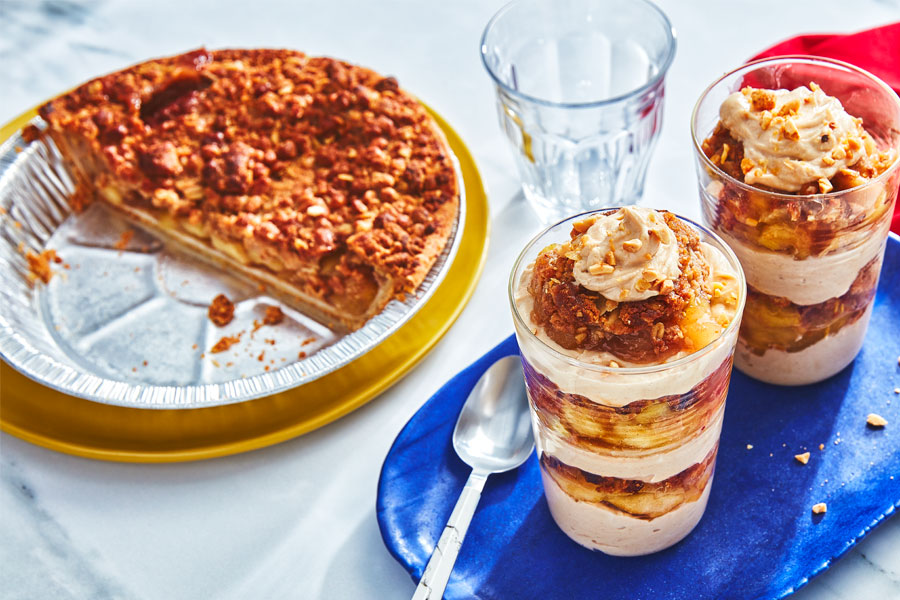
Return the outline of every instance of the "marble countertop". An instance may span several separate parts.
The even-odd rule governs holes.
[[[415,585],[382,545],[374,512],[376,483],[383,458],[402,425],[444,381],[513,331],[504,294],[506,278],[516,252],[539,226],[521,197],[511,155],[496,123],[492,86],[479,61],[478,45],[483,26],[504,0],[255,2],[144,0],[139,1],[1,0],[0,11],[0,123],[83,80],[150,57],[181,52],[196,47],[295,47],[311,53],[339,56],[394,75],[450,121],[473,151],[489,191],[493,229],[488,263],[474,297],[451,331],[413,372],[380,397],[334,424],[278,446],[237,456],[188,464],[144,465],[101,463],[51,452],[4,434],[0,437],[0,598],[133,599],[148,600],[278,598],[410,598]],[[687,121],[694,101],[709,82],[764,47],[801,32],[851,32],[900,19],[900,0],[815,1],[737,0],[727,3],[661,0],[678,32],[678,52],[668,76],[665,124],[650,169],[644,201],[697,218],[699,212]],[[829,570],[793,596],[802,600],[900,599],[900,519],[888,520]]]

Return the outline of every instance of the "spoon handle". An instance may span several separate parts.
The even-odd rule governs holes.
[[[490,473],[473,469],[465,485],[428,563],[412,600],[441,600],[468,528],[480,499],[483,487]]]

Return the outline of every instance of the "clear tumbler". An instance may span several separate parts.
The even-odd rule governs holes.
[[[511,142],[526,198],[546,223],[578,213],[603,207],[635,204],[642,194],[648,163],[662,125],[665,74],[675,54],[675,33],[667,17],[657,6],[645,0],[515,0],[500,10],[487,25],[482,40],[481,51],[484,65],[496,84],[499,124]]]

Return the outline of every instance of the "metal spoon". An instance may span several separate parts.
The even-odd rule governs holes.
[[[486,370],[469,395],[458,417],[453,436],[453,445],[460,458],[473,469],[464,487],[413,596],[413,600],[437,600],[441,599],[487,478],[490,474],[508,471],[521,465],[531,453],[534,446],[521,362],[518,356],[508,356],[499,360]]]

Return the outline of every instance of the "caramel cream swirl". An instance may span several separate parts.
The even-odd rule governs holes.
[[[675,280],[680,275],[678,247],[675,235],[658,213],[652,209],[636,207],[626,207],[614,212],[600,216],[583,235],[572,241],[578,253],[573,270],[574,279],[582,286],[616,302],[645,300],[659,294],[660,282]]]
[[[744,156],[741,166],[745,182],[752,185],[762,185],[781,191],[796,192],[809,183],[819,182],[823,194],[831,190],[829,180],[841,170],[852,166],[869,151],[874,151],[874,143],[862,127],[862,121],[849,115],[844,109],[839,100],[826,94],[813,82],[809,88],[802,86],[792,90],[766,90],[747,87],[728,96],[720,108],[720,119],[734,138],[743,144]]]

